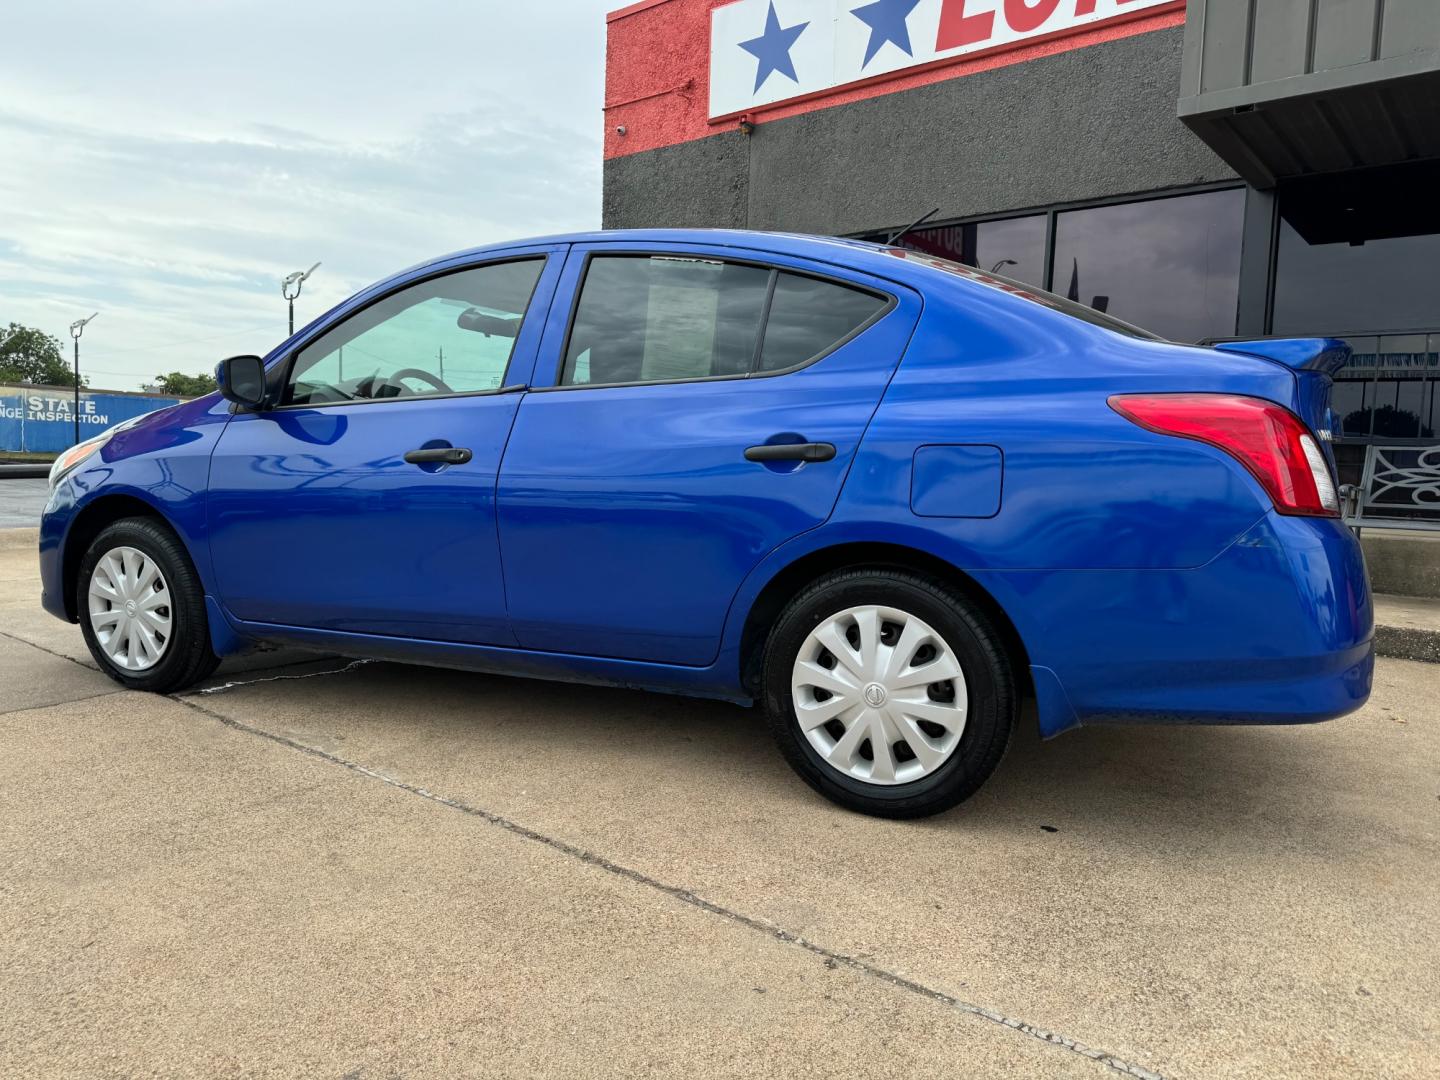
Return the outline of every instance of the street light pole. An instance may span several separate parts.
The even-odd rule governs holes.
[[[321,264],[318,262],[306,271],[296,271],[286,276],[282,281],[282,295],[289,303],[289,337],[294,335],[294,301],[301,293],[304,283],[308,278]]]
[[[78,320],[70,324],[69,331],[73,341],[74,387],[73,407],[74,441],[77,445],[82,441],[80,435],[80,378],[79,345],[85,326],[97,316],[97,312],[87,318]]]

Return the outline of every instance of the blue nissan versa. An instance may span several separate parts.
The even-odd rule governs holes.
[[[910,251],[834,239],[722,231],[632,231],[543,239],[469,251],[413,268],[359,293],[263,357],[235,356],[219,365],[220,392],[136,420],[68,451],[56,464],[40,539],[45,608],[79,625],[100,667],[128,688],[174,692],[210,674],[219,658],[261,641],[401,661],[762,702],[784,757],[816,791],[854,810],[901,818],[935,813],[969,797],[998,765],[1024,697],[1033,696],[1043,736],[1096,722],[1293,723],[1340,717],[1366,701],[1372,678],[1372,607],[1361,550],[1338,516],[1327,396],[1348,349],[1336,340],[1248,341],[1205,348],[1174,344],[1046,292]]]

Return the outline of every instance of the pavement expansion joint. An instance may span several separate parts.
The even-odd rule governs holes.
[[[51,708],[61,705],[73,705],[127,692],[123,687],[118,686],[113,689],[104,691],[78,698],[72,698],[57,702],[25,705],[15,709],[0,709],[0,717],[7,716],[13,714]]]
[[[8,639],[37,649],[54,657],[68,661],[90,671],[99,671],[98,666],[93,666],[75,658],[15,634],[0,630],[0,637]]]
[[[1019,1033],[1072,1052],[1103,1065],[1120,1074],[1144,1080],[1166,1080],[1161,1074],[1070,1038],[988,1008],[965,1001],[851,955],[837,952],[785,929],[715,903],[684,888],[671,885],[591,851],[540,832],[494,812],[427,789],[294,739],[221,715],[194,700],[195,695],[172,695],[170,699],[231,729],[277,743],[494,825],[522,838],[542,844],[562,854],[778,940],[824,958],[828,966],[839,964],[957,1011],[1007,1027]],[[314,674],[337,674],[369,661],[359,660],[342,669]],[[276,678],[306,678],[301,675],[272,677],[249,682],[271,681]],[[214,688],[217,692],[242,682]]]

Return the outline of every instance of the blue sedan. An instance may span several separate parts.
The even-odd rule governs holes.
[[[714,697],[763,706],[782,755],[814,790],[848,808],[896,818],[933,814],[968,798],[997,767],[1028,698],[1043,736],[1100,722],[1295,723],[1340,717],[1366,702],[1372,679],[1372,608],[1362,553],[1338,514],[1328,397],[1347,347],[1329,339],[1244,341],[1205,348],[1172,343],[1046,292],[914,251],[843,240],[725,231],[633,231],[557,237],[472,250],[412,268],[356,294],[263,357],[235,356],[219,365],[220,392],[143,417],[72,449],[56,461],[40,541],[45,608],[79,625],[100,668],[128,688],[172,693],[209,676],[220,658],[265,642],[399,661]]]

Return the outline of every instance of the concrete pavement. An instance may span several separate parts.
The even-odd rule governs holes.
[[[1307,728],[1086,729],[1045,744],[1024,733],[991,783],[965,807],[923,823],[884,822],[850,815],[818,799],[784,768],[755,714],[722,704],[379,664],[321,663],[219,674],[220,691],[166,699],[119,692],[89,667],[78,632],[34,611],[33,551],[0,542],[0,942],[0,1056],[5,1075],[787,1075],[1291,1077],[1428,1077],[1440,1072],[1440,667],[1382,660],[1371,705],[1348,720]]]

